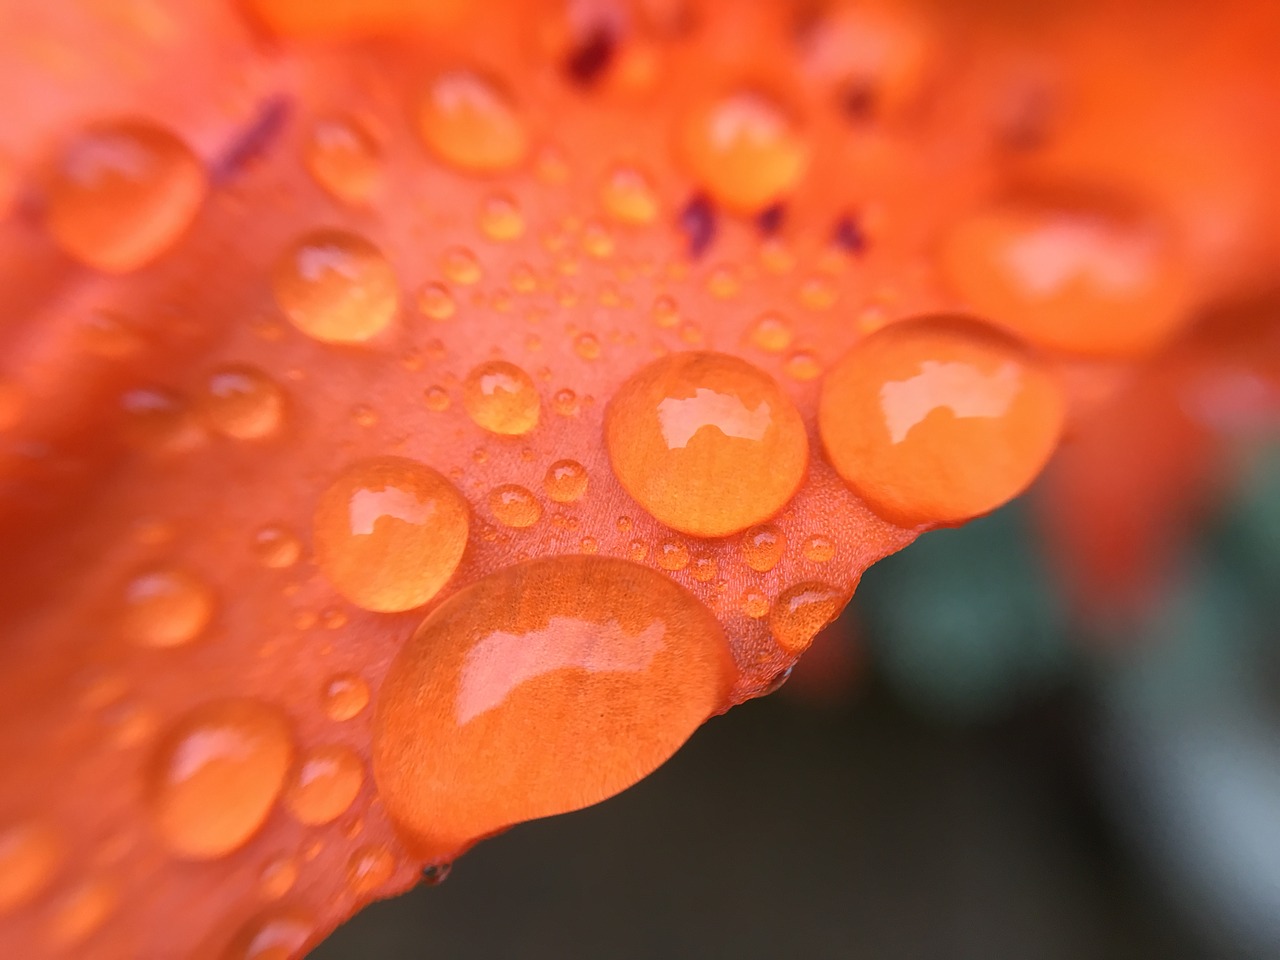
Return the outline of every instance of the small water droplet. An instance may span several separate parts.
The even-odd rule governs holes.
[[[567,459],[554,462],[548,469],[544,479],[548,495],[552,500],[561,503],[568,503],[580,500],[588,487],[588,474],[585,468],[577,461]]]
[[[621,166],[611,169],[601,186],[601,201],[606,212],[617,222],[632,225],[645,225],[655,221],[658,214],[658,200],[655,189],[646,174],[634,167]]]
[[[553,406],[556,412],[563,416],[573,416],[577,414],[579,409],[579,403],[577,395],[573,391],[566,388],[557,391],[553,398]]]
[[[327,745],[311,749],[300,757],[292,773],[284,795],[285,806],[300,823],[315,826],[329,823],[347,811],[360,791],[364,780],[363,767],[359,755],[349,747],[342,745]]]
[[[351,419],[356,425],[366,429],[372,427],[378,423],[378,416],[375,410],[367,404],[357,404],[351,408],[350,414]]]
[[[252,547],[255,556],[263,566],[277,569],[290,567],[299,560],[302,550],[301,542],[287,529],[277,526],[266,526],[256,532]]]
[[[690,573],[694,580],[705,583],[714,580],[718,574],[718,562],[714,557],[708,556],[694,557],[689,567]]]
[[[807,350],[799,350],[788,356],[784,364],[784,369],[788,376],[797,381],[806,382],[817,379],[822,374],[822,369],[815,354]]]
[[[295,860],[287,856],[280,856],[269,861],[263,868],[259,878],[259,890],[265,900],[277,900],[284,896],[293,888],[298,876],[298,868]]]
[[[355,206],[364,205],[374,198],[381,186],[383,165],[379,147],[367,130],[349,117],[329,117],[317,120],[311,130],[304,148],[303,158],[306,168],[322,189],[339,202]]]
[[[662,295],[655,300],[651,312],[654,322],[660,327],[669,329],[677,326],[680,320],[680,314],[675,300],[668,296]]]
[[[395,869],[395,861],[390,852],[382,847],[366,847],[356,850],[350,857],[347,868],[347,878],[349,889],[358,894],[367,894],[385,885],[391,878]]]
[[[451,405],[451,399],[448,392],[441,386],[436,385],[431,387],[426,390],[424,395],[426,406],[431,410],[435,412],[445,412]]]
[[[722,265],[713,269],[707,279],[707,289],[710,294],[718,299],[725,300],[735,298],[740,291],[741,283],[738,272],[733,266]]]
[[[808,309],[816,311],[825,311],[831,309],[838,300],[839,292],[834,282],[826,277],[816,276],[803,279],[797,291],[797,299],[802,306]]]
[[[463,404],[472,420],[479,426],[493,433],[510,436],[527,434],[538,424],[540,409],[540,399],[532,379],[524,370],[506,361],[495,360],[480,365],[469,373],[463,385]]]
[[[327,681],[322,692],[322,703],[326,714],[332,721],[341,722],[349,720],[359,715],[369,703],[370,697],[369,686],[363,678],[353,673],[342,673],[334,676]]]
[[[210,376],[202,404],[203,413],[211,428],[225,436],[237,439],[257,439],[270,436],[278,430],[283,419],[285,400],[281,386],[260,370],[246,366],[232,366],[217,370]]]
[[[471,250],[461,247],[453,247],[445,251],[441,259],[441,268],[446,278],[452,282],[460,285],[469,286],[477,284],[484,276],[480,264],[475,255]]]
[[[490,509],[496,519],[505,526],[516,528],[527,528],[538,522],[542,514],[542,506],[533,494],[525,488],[514,484],[505,484],[494,488],[490,493],[488,499]]]
[[[213,615],[215,605],[213,592],[204,580],[188,571],[173,567],[161,567],[141,572],[125,586],[120,622],[121,635],[129,642],[147,647],[160,648],[176,647],[192,642],[204,631]]]
[[[523,236],[525,229],[524,219],[519,207],[509,196],[499,194],[487,197],[482,203],[480,214],[480,227],[485,236],[496,242],[508,242]]]
[[[767,597],[760,590],[750,589],[743,593],[741,600],[741,608],[746,615],[754,619],[759,619],[764,617],[768,614],[770,605]]]
[[[741,547],[746,564],[752,569],[762,573],[772,569],[781,559],[785,550],[786,542],[785,535],[775,527],[766,525],[751,528],[744,532],[741,542]]]
[[[833,541],[822,535],[812,535],[805,540],[802,546],[802,553],[806,560],[815,563],[826,563],[834,556],[835,548]]]
[[[242,927],[231,940],[221,960],[286,960],[303,955],[307,947],[312,944],[315,936],[315,924],[307,917],[294,911],[263,913],[256,916]]]
[[[763,351],[775,354],[782,353],[792,344],[793,334],[790,323],[780,314],[771,311],[763,314],[755,321],[748,334],[749,339],[752,344]]]
[[[122,432],[130,445],[158,454],[171,454],[189,450],[198,445],[205,435],[184,399],[170,391],[158,388],[139,388],[127,392],[120,400],[125,417]]]
[[[433,320],[441,321],[451,319],[456,313],[457,307],[455,299],[445,286],[438,283],[427,283],[420,289],[417,298],[417,305],[420,312],[425,316]]]
[[[574,349],[577,354],[584,359],[591,360],[597,359],[601,352],[601,345],[598,338],[594,334],[588,333],[581,333],[574,339]]]
[[[361,343],[385,330],[395,317],[399,306],[398,280],[390,264],[375,245],[359,235],[336,229],[321,229],[307,234],[295,241],[277,262],[272,277],[273,290],[277,305],[295,327],[316,340],[331,343]]]
[[[681,541],[675,540],[664,540],[659,545],[657,551],[657,564],[665,570],[674,571],[682,570],[690,564],[690,553],[687,545]]]

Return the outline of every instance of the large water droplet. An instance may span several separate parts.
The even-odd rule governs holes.
[[[772,517],[794,494],[805,478],[808,460],[808,439],[798,411],[770,376],[736,357],[713,353],[677,353],[657,360],[630,378],[610,401],[606,417],[606,444],[615,474],[630,495],[661,522],[683,532],[699,536],[725,536]]]
[[[395,659],[381,690],[374,731],[374,774],[387,809],[425,860],[447,860],[477,839],[516,822],[578,809],[619,792],[666,760],[705,719],[725,706],[734,672],[728,645],[715,618],[692,595],[659,573],[616,558],[569,556],[536,560],[506,568],[468,586],[434,610]]]
[[[497,434],[512,436],[529,433],[539,423],[540,399],[532,378],[523,370],[510,362],[496,360],[480,364],[469,373],[463,385],[463,403],[471,419],[482,428]]]
[[[338,343],[359,343],[370,339],[385,329],[396,316],[399,303],[398,283],[394,270],[378,248],[364,237],[343,230],[321,229],[305,235],[293,243],[276,264],[272,277],[274,295],[278,305],[292,323],[305,334],[323,342]]]
[[[67,144],[49,175],[45,212],[48,229],[64,252],[87,265],[113,274],[142,268],[172,247],[192,223],[207,193],[206,171],[192,152],[171,133],[142,120],[121,120],[93,124]]]
[[[322,572],[345,598],[366,609],[381,612],[397,612],[420,606],[432,598],[451,577],[464,552],[469,532],[469,507],[461,495],[445,477],[421,463],[400,457],[381,457],[358,462],[345,469],[322,495],[314,517],[314,550]]]
[[[194,860],[222,857],[244,844],[263,825],[283,786],[294,750],[287,719],[275,708],[261,702],[236,699],[214,702],[197,708],[176,722],[159,741],[146,773],[146,788],[157,832],[174,853]]]
[[[285,805],[297,820],[306,825],[320,825],[329,823],[348,810],[358,794],[364,779],[362,764],[359,755],[349,747],[342,745],[326,745],[309,750],[300,757],[294,769],[284,796]]]
[[[1058,382],[1011,339],[972,320],[953,317],[929,317],[895,323],[866,338],[831,370],[825,380],[819,408],[819,427],[828,456],[839,475],[879,513],[902,524],[955,523],[989,511],[1021,492],[1040,471],[1057,444],[1065,414],[1065,402]]]
[[[528,153],[529,139],[523,120],[508,95],[489,80],[475,73],[460,70],[442,74],[434,79],[424,92],[418,107],[418,129],[426,145],[446,163],[464,172],[485,173],[503,171],[518,165]]]

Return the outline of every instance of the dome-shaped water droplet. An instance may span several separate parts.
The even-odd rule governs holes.
[[[451,319],[456,313],[457,307],[455,299],[444,285],[437,283],[428,283],[419,290],[417,298],[417,307],[423,315],[433,320],[441,321]]]
[[[819,409],[819,427],[827,453],[838,474],[881,515],[904,524],[959,522],[990,511],[1024,490],[1039,472],[1058,443],[1065,415],[1065,399],[1056,380],[1011,339],[974,321],[955,317],[929,317],[893,324],[868,337],[846,355],[825,377]]]
[[[139,573],[125,587],[120,619],[120,634],[128,641],[142,646],[159,648],[180,646],[195,640],[207,626],[213,614],[215,605],[213,592],[204,580],[186,570],[174,567],[160,567]]]
[[[620,166],[612,169],[606,177],[601,187],[601,199],[603,207],[610,217],[621,223],[633,225],[644,225],[654,222],[658,215],[658,199],[654,188],[647,175],[633,167]]]
[[[253,547],[254,555],[263,566],[278,569],[290,567],[300,559],[302,546],[298,538],[285,528],[273,525],[260,528],[254,536]]]
[[[494,517],[505,526],[516,528],[524,528],[532,526],[542,517],[542,506],[534,495],[524,487],[513,484],[505,484],[494,488],[490,493],[488,498],[490,509]]]
[[[761,572],[771,570],[782,558],[786,545],[786,537],[781,531],[770,525],[752,527],[742,534],[741,547],[744,560],[751,569]]]
[[[734,670],[728,645],[715,618],[693,596],[661,574],[626,561],[600,557],[564,556],[518,564],[476,581],[435,609],[396,657],[381,689],[374,731],[374,775],[388,811],[423,859],[445,861],[474,841],[513,823],[581,808],[619,792],[666,760],[701,722],[726,705]]]
[[[427,146],[443,161],[464,172],[487,173],[507,170],[519,164],[529,152],[529,138],[524,121],[508,95],[493,82],[473,72],[459,70],[439,75],[429,83],[419,103],[417,116],[419,132]]]
[[[145,265],[169,250],[191,225],[208,191],[204,168],[192,152],[171,133],[143,120],[119,120],[90,125],[66,145],[49,174],[45,210],[46,223],[52,236],[66,253],[87,265],[109,273],[129,272]]]
[[[477,284],[483,278],[483,271],[475,255],[471,250],[461,247],[452,247],[443,254],[441,260],[441,268],[446,278],[452,282],[460,285],[469,286]]]
[[[243,925],[231,940],[220,960],[291,960],[304,954],[307,947],[313,944],[316,934],[315,924],[310,918],[296,911],[273,911],[257,915]]]
[[[548,468],[544,481],[547,492],[551,499],[560,503],[568,503],[577,501],[584,495],[588,484],[588,474],[585,468],[577,461],[566,459],[557,461]]]
[[[292,772],[284,796],[285,806],[300,823],[314,826],[329,823],[348,810],[358,794],[364,781],[363,767],[359,755],[349,747],[342,745],[327,745],[311,749],[300,756]]]
[[[463,385],[463,404],[472,420],[479,426],[493,433],[511,436],[527,434],[539,423],[540,399],[532,378],[522,369],[509,362],[496,360],[481,364],[469,373]]]
[[[685,569],[690,564],[690,552],[686,544],[678,540],[665,540],[658,545],[656,559],[659,566],[665,570],[676,571]]]
[[[518,205],[509,196],[498,194],[486,198],[482,203],[480,213],[480,229],[491,241],[506,242],[517,239],[523,235],[525,230],[524,218]]]
[[[364,205],[373,199],[380,190],[383,173],[383,162],[378,144],[364,127],[352,119],[344,117],[326,117],[316,121],[310,131],[304,149],[303,157],[306,168],[322,189],[339,202],[354,206]]]
[[[380,250],[364,237],[343,230],[323,229],[306,234],[291,245],[277,262],[272,277],[275,300],[284,314],[302,332],[322,342],[341,343],[358,343],[369,340],[385,329],[396,316],[399,303],[398,282],[394,271]]]
[[[349,859],[347,869],[347,880],[349,888],[357,894],[367,894],[385,885],[391,878],[395,869],[395,859],[387,849],[380,847],[366,847],[356,850]]]
[[[775,354],[784,352],[791,344],[794,337],[791,326],[785,318],[776,312],[766,312],[758,318],[748,332],[748,338],[753,345],[766,352]]]
[[[797,184],[808,165],[809,145],[789,111],[769,96],[755,91],[742,91],[698,107],[686,119],[681,130],[680,147],[685,161],[694,176],[713,199],[733,209],[751,214],[785,198]]]
[[[357,462],[344,470],[322,495],[314,517],[314,548],[321,571],[344,597],[363,608],[379,612],[397,612],[420,606],[435,596],[453,574],[464,552],[469,532],[469,506],[447,478],[423,464],[401,457],[381,457]]]
[[[284,392],[280,385],[260,370],[246,366],[233,366],[217,370],[210,376],[201,408],[210,427],[226,436],[238,439],[256,439],[268,436],[277,431],[283,418],[284,404]]]
[[[772,517],[795,494],[805,477],[808,460],[808,439],[798,411],[770,376],[738,358],[718,353],[676,353],[657,360],[630,378],[615,394],[606,413],[606,445],[615,474],[630,495],[661,522],[677,530],[698,536],[725,536]]]
[[[337,674],[328,680],[322,692],[322,701],[325,713],[332,720],[340,722],[352,719],[361,713],[369,703],[370,691],[367,682],[360,676],[351,673]]]
[[[831,539],[822,535],[812,535],[806,539],[802,545],[802,553],[805,559],[814,563],[826,563],[834,556],[835,546]]]

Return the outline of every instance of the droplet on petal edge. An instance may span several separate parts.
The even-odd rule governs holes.
[[[828,456],[839,475],[877,511],[902,524],[956,523],[992,510],[1024,490],[1041,470],[1058,443],[1065,417],[1065,398],[1055,378],[1011,338],[968,317],[936,316],[895,323],[866,338],[837,364],[824,380],[819,408],[819,427]]]
[[[432,612],[395,659],[380,693],[374,728],[374,773],[380,796],[415,851],[426,860],[445,861],[484,836],[511,824],[584,807],[619,792],[666,760],[707,717],[726,707],[733,674],[729,649],[718,622],[694,596],[659,573],[624,560],[592,556],[560,556],[513,565],[461,589]],[[540,732],[536,739],[526,736],[531,724]]]

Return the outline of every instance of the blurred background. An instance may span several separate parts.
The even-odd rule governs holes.
[[[708,723],[666,767],[624,794],[589,810],[518,827],[465,856],[445,882],[366,909],[313,953],[317,960],[364,958],[778,957],[959,958],[1280,958],[1280,476],[1280,446],[1262,445],[1235,457],[1221,495],[1171,565],[1157,598],[1136,611],[1080,618],[1079,605],[1067,602],[1031,496],[960,530],[936,531],[868,571],[848,612],[822,635],[779,691]]]

